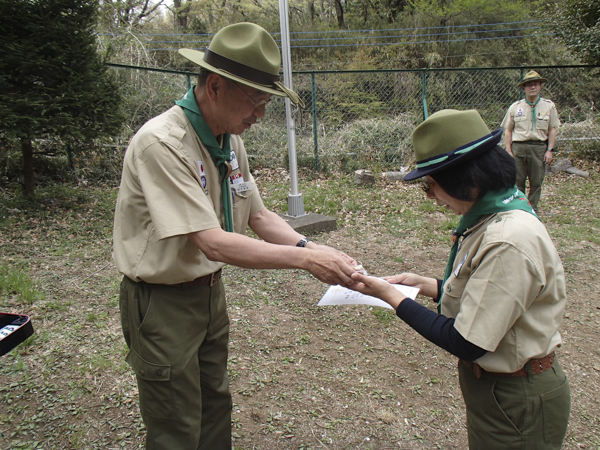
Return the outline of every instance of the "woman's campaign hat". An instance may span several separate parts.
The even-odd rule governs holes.
[[[179,53],[189,60],[214,73],[264,92],[279,96],[288,97],[295,104],[303,107],[303,102],[296,93],[283,85],[280,81],[279,71],[280,73],[281,59],[279,49],[272,36],[263,28],[256,24],[244,22],[230,25],[223,28],[214,35],[208,47],[203,52],[185,48],[179,49]]]
[[[527,73],[523,79],[517,86],[520,87],[529,82],[535,81],[539,81],[544,84],[548,80],[540,76],[537,72],[532,70]]]
[[[456,164],[471,159],[496,146],[501,138],[503,129],[490,132],[484,121],[476,110],[461,111],[448,109],[439,111],[431,115],[414,130],[412,137],[417,168],[405,176],[403,180],[410,181],[446,169]]]

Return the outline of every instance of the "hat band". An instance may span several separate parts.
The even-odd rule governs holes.
[[[206,48],[205,51],[203,60],[214,67],[220,69],[224,70],[248,81],[267,86],[271,85],[279,80],[279,75],[272,74],[243,64],[222,56]]]
[[[420,169],[434,165],[448,160],[461,155],[470,151],[482,145],[488,141],[494,138],[494,134],[492,134],[482,140],[477,141],[473,144],[467,147],[458,149],[441,156],[434,159],[418,161],[416,165],[418,169]]]

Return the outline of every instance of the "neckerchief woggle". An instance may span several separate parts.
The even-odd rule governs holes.
[[[181,107],[184,111],[194,130],[213,158],[216,165],[219,171],[220,175],[225,230],[229,232],[233,232],[233,220],[229,181],[229,176],[231,171],[231,167],[229,163],[231,159],[230,134],[223,134],[223,147],[220,146],[211,130],[203,118],[200,110],[195,100],[194,91],[195,86],[192,86],[180,101],[176,101],[175,104]]]
[[[457,227],[454,231],[456,238],[450,252],[450,254],[447,264],[441,290],[440,300],[438,304],[438,312],[441,313],[441,302],[443,295],[443,289],[444,285],[451,274],[459,245],[460,237],[462,237],[465,231],[474,225],[485,215],[514,210],[523,210],[530,213],[539,218],[535,213],[524,194],[516,186],[503,190],[487,192],[483,197],[474,204],[467,214],[462,216]]]
[[[530,102],[526,97],[525,99],[526,103],[532,107],[532,130],[535,130],[536,126],[536,106],[539,102],[541,98],[542,97],[538,97],[538,99],[534,102]]]

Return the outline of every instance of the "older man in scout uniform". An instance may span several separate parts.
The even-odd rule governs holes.
[[[540,198],[542,185],[545,175],[545,164],[551,164],[557,131],[560,122],[556,108],[553,102],[540,96],[542,86],[547,80],[539,75],[536,71],[529,71],[518,85],[524,90],[525,98],[514,103],[510,107],[501,125],[505,130],[505,140],[506,150],[515,157],[517,168],[517,187],[525,194],[525,181],[529,177],[529,188],[528,199],[533,208],[537,212]]]
[[[249,168],[246,152],[239,135],[262,118],[272,95],[289,97],[296,104],[302,101],[279,81],[280,55],[275,40],[262,28],[249,22],[226,26],[216,34],[204,52],[181,48],[180,54],[202,67],[197,83],[173,108],[146,123],[134,136],[125,155],[122,179],[116,207],[114,230],[114,258],[118,270],[124,274],[120,294],[121,321],[125,339],[130,349],[127,360],[135,372],[139,389],[140,410],[147,429],[146,448],[156,450],[231,450],[231,399],[227,376],[229,323],[221,274],[225,263],[250,268],[303,268],[325,283],[351,285],[356,260],[329,247],[318,245],[298,233],[276,214],[265,208]],[[263,240],[243,236],[248,226]]]

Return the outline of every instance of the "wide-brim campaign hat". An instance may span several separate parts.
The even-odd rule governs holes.
[[[502,137],[503,128],[501,128],[491,133],[478,112],[474,110],[461,111],[448,109],[439,111],[431,115],[414,130],[412,137],[417,168],[406,175],[403,180],[410,181],[446,169],[480,155],[496,146]]]
[[[213,37],[207,49],[201,51],[185,48],[179,49],[179,53],[189,60],[210,71],[239,83],[246,85],[266,93],[289,98],[294,104],[303,105],[302,101],[296,93],[284,86],[280,79],[281,58],[279,48],[271,35],[262,27],[252,23],[244,22],[227,26],[218,31]]]
[[[548,80],[540,76],[537,72],[532,70],[533,71],[530,71],[525,75],[523,79],[517,86],[520,87],[529,82],[535,81],[539,81],[544,84]]]

